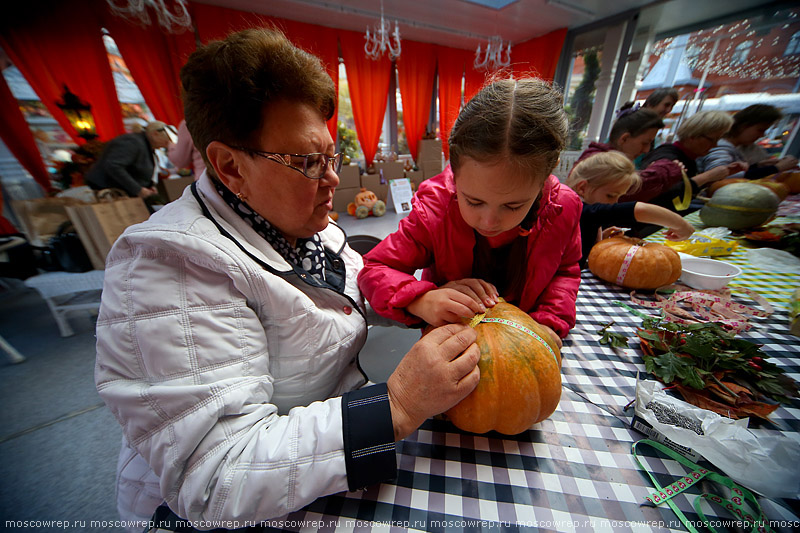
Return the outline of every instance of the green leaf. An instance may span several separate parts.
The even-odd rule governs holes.
[[[685,373],[680,376],[683,380],[684,384],[700,390],[705,387],[705,382],[698,372],[700,371],[700,369],[694,368],[689,368]]]
[[[613,348],[628,348],[628,337],[622,334],[609,331],[609,327],[614,323],[612,321],[599,331],[602,335],[602,336],[599,342],[605,345],[609,345]]]
[[[686,375],[686,367],[694,365],[689,363],[689,359],[679,357],[670,351],[653,358],[657,367],[655,373],[667,384],[672,383],[676,377],[682,374]]]

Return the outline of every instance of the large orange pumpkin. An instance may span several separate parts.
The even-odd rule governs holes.
[[[534,424],[549,417],[557,407],[561,396],[560,353],[556,345],[552,344],[545,330],[527,314],[512,304],[501,302],[488,309],[480,321],[474,326],[481,355],[479,362],[480,382],[474,391],[446,413],[455,426],[463,430],[475,433],[483,433],[493,430],[509,435],[516,435],[528,429]]]
[[[679,255],[669,247],[656,243],[652,243],[628,237],[619,236],[602,240],[593,246],[588,257],[588,266],[591,272],[601,279],[627,288],[640,289],[654,289],[674,282],[681,276],[681,263]]]

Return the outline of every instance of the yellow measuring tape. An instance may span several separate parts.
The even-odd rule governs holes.
[[[677,211],[682,211],[687,209],[690,205],[692,197],[692,190],[691,183],[685,171],[683,168],[681,172],[684,185],[684,192],[682,200],[679,196],[674,197],[672,201],[674,206]]]

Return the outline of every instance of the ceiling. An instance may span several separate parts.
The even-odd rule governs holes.
[[[484,43],[490,36],[499,35],[506,41],[519,43],[563,27],[573,29],[638,8],[646,8],[643,14],[655,27],[656,34],[755,8],[769,2],[762,0],[513,0],[453,0],[315,0],[194,0],[200,3],[209,4],[326,26],[362,32],[376,24],[380,17],[382,4],[385,18],[398,21],[402,38],[470,49]],[[508,4],[498,9],[488,6]]]

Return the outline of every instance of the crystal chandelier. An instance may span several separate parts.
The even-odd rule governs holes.
[[[107,0],[111,12],[115,15],[138,20],[144,25],[151,25],[150,8],[154,11],[158,22],[167,32],[179,33],[192,27],[192,22],[186,6],[187,0]],[[168,4],[175,4],[171,9]]]
[[[367,28],[365,38],[366,42],[364,48],[366,56],[376,61],[385,51],[392,61],[401,55],[401,43],[398,22],[395,20],[394,29],[392,32],[391,23],[384,19],[383,4],[381,1],[381,11],[380,24],[375,26],[371,35],[369,26]]]
[[[478,45],[475,56],[474,67],[477,70],[486,70],[490,69],[495,70],[499,68],[510,66],[511,48],[511,43],[505,44],[500,36],[492,36],[486,46],[482,56],[481,44]],[[506,46],[505,50],[502,49]]]

